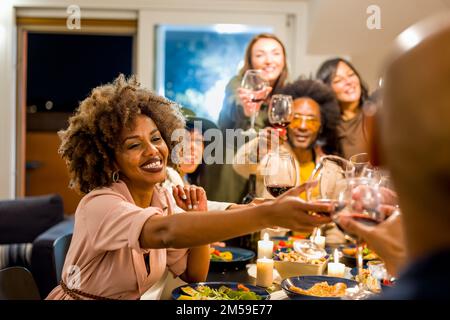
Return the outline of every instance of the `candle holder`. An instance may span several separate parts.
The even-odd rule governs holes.
[[[256,285],[259,286],[264,287],[266,288],[271,286],[273,282],[273,273],[274,263],[273,259],[261,258],[262,259],[257,259],[257,264]]]

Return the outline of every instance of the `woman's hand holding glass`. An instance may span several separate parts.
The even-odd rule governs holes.
[[[271,86],[257,92],[247,89],[240,87],[238,90],[238,95],[240,99],[243,109],[245,116],[250,118],[259,112],[261,107],[262,103],[265,99],[270,93],[272,89]]]
[[[285,228],[289,228],[296,231],[303,232],[312,232],[314,228],[331,222],[329,215],[317,216],[312,216],[308,213],[312,211],[323,212],[329,212],[333,209],[329,204],[325,204],[317,203],[317,204],[305,202],[298,196],[307,189],[307,184],[303,184],[303,185],[295,187],[286,192],[267,205],[272,206],[274,210],[270,210],[272,217],[272,221],[277,221],[278,226]],[[290,214],[294,211],[294,215]]]

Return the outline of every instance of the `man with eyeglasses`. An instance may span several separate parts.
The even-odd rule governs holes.
[[[307,182],[318,161],[325,154],[339,154],[337,132],[337,127],[340,120],[340,108],[332,90],[320,81],[299,79],[285,86],[279,93],[292,96],[293,102],[293,119],[287,128],[287,134],[279,134],[280,130],[272,128],[267,128],[259,134],[259,136],[241,147],[236,154],[233,166],[234,170],[243,177],[247,178],[252,174],[256,175],[256,197],[271,198],[264,185],[264,179],[262,173],[266,154],[272,151],[281,153],[286,152],[293,156],[295,163],[297,176],[296,185],[300,185]],[[345,241],[343,234],[333,225],[323,227],[327,243],[340,243]],[[262,232],[267,232],[273,236],[285,235],[285,232],[274,232],[266,229]],[[306,199],[305,192],[299,196]]]

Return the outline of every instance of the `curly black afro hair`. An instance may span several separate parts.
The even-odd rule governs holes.
[[[340,150],[338,142],[337,129],[341,117],[339,104],[335,97],[334,92],[329,87],[318,80],[307,80],[299,78],[295,82],[287,84],[281,91],[280,93],[292,96],[293,100],[300,98],[309,98],[317,102],[320,107],[321,117],[321,130],[318,137],[317,143],[321,145],[324,152],[328,154],[340,154]]]
[[[186,121],[180,111],[180,106],[173,102],[156,94],[140,85],[133,76],[128,80],[121,74],[114,82],[93,89],[91,93],[80,105],[76,112],[69,120],[69,128],[58,133],[62,141],[59,152],[65,161],[69,171],[71,187],[80,192],[85,194],[96,188],[109,186],[113,183],[112,174],[114,170],[115,151],[119,146],[120,142],[118,138],[124,128],[132,128],[136,117],[141,114],[148,116],[155,122],[170,151],[178,141],[171,141],[172,133],[177,129],[183,129]]]

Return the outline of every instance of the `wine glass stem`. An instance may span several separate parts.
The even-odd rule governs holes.
[[[255,120],[257,115],[257,111],[254,111],[251,116],[250,122],[251,120],[251,124],[250,128],[253,129],[254,129]]]
[[[362,277],[363,267],[363,244],[359,241],[358,240],[356,244],[357,246],[357,261],[358,275],[361,282]]]

